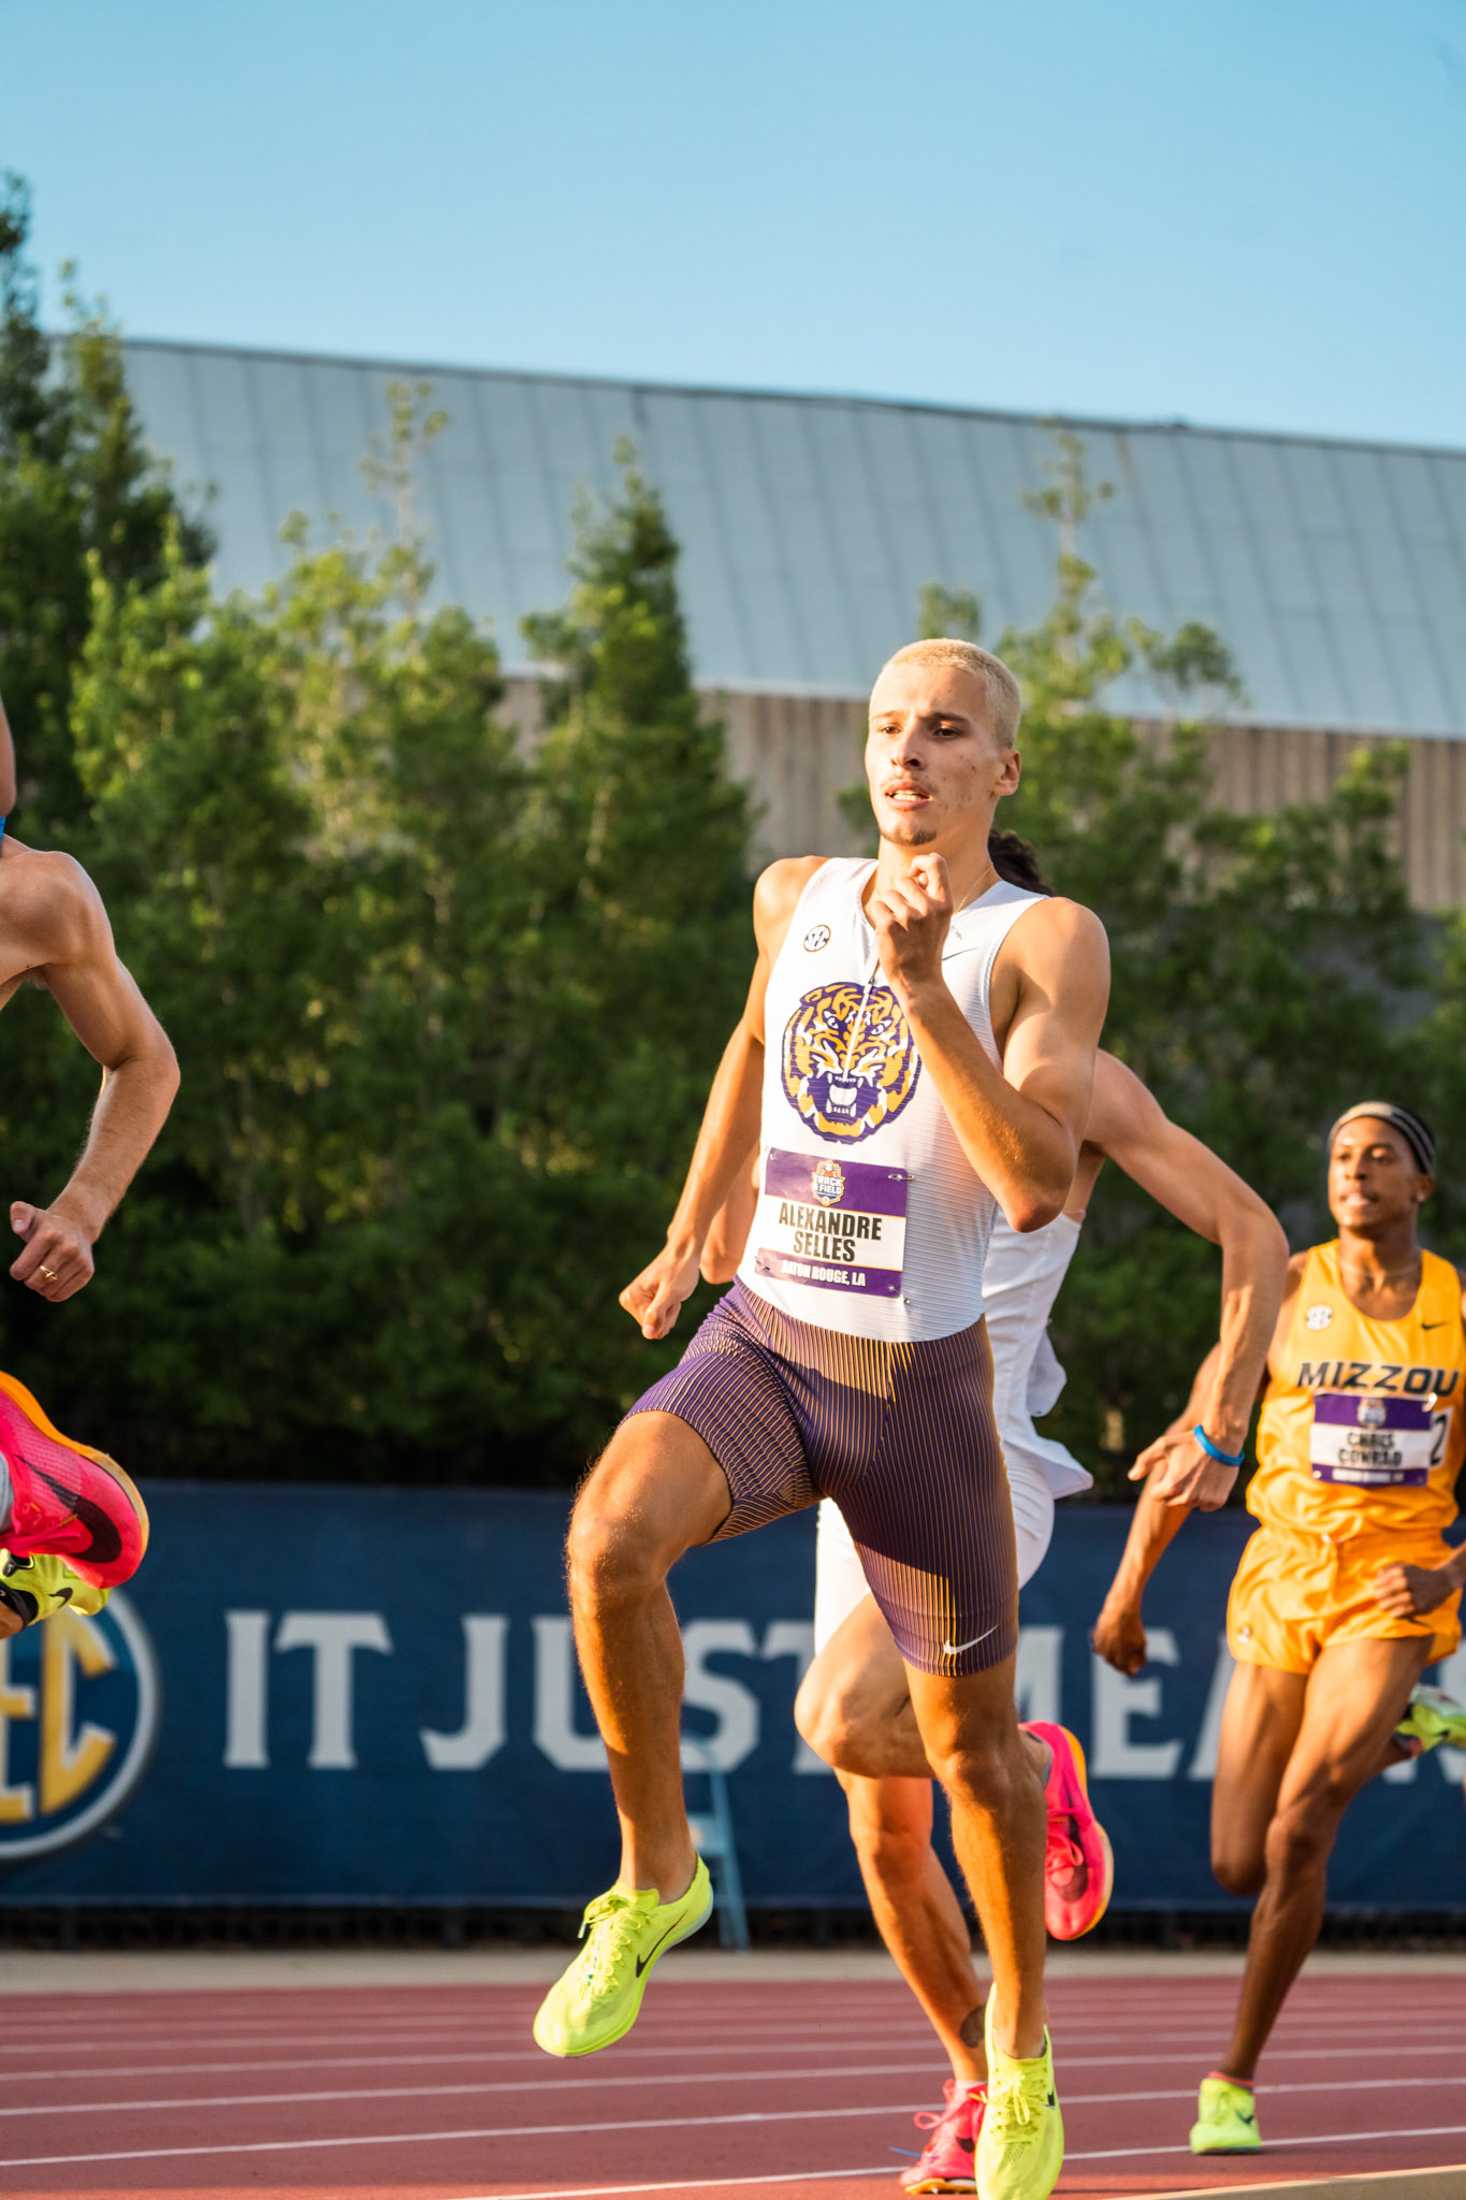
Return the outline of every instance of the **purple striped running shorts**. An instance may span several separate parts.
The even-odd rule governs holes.
[[[630,1411],[671,1413],[697,1431],[725,1472],[732,1502],[717,1539],[735,1536],[830,1497],[838,1504],[855,1541],[870,1587],[904,1658],[922,1671],[954,1676],[982,1671],[1011,1655],[1017,1643],[1017,1569],[1009,1488],[992,1410],[993,1364],[984,1322],[939,1339],[904,1344],[862,1339],[788,1317],[736,1281],[695,1332],[680,1363],[647,1391]]]

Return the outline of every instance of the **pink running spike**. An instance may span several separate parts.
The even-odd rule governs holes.
[[[976,2148],[986,2106],[986,2086],[980,2082],[960,2087],[953,2078],[944,2084],[944,2111],[919,2113],[913,2118],[918,2128],[932,2132],[919,2161],[898,2180],[909,2195],[948,2193],[976,2193]]]
[[[132,1578],[147,1548],[148,1524],[143,1500],[131,1480],[107,1455],[62,1436],[25,1385],[0,1371],[0,1446],[8,1465],[12,1494],[11,1517],[3,1532],[4,1547],[17,1559],[39,1554],[64,1558],[85,1581],[106,1589]]]
[[[1078,1739],[1067,1729],[1048,1721],[1028,1722],[1022,1729],[1049,1744],[1053,1756],[1045,1791],[1048,1819],[1045,1865],[1045,1923],[1052,1938],[1067,1941],[1077,1939],[1097,1925],[1108,1907],[1113,1887],[1114,1869],[1112,1847],[1089,1802],[1083,1751]]]

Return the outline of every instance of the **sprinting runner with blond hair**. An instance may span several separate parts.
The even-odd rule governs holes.
[[[665,1577],[683,1551],[836,1496],[905,1665],[924,1749],[951,1800],[954,1834],[995,1971],[987,2012],[991,2097],[979,2166],[986,2200],[1047,2200],[1064,2154],[1043,1994],[1044,1783],[1017,1728],[1012,1684],[1018,1607],[1012,1515],[994,1418],[981,1274],[993,1214],[1032,1231],[1062,1212],[1077,1164],[1109,984],[1105,935],[1090,911],[1003,884],[987,853],[995,807],[1019,782],[1017,685],[1002,663],[967,643],[930,641],[899,651],[872,693],[865,766],[881,845],[876,862],[810,857],[771,865],[754,898],[759,956],[744,1014],[725,1051],[666,1248],[622,1296],[648,1338],[666,1335],[693,1288],[708,1230],[757,1141],[762,1191],[739,1278],[694,1337],[680,1365],[640,1399],[580,1493],[569,1537],[570,1595],[584,1677],[606,1747],[623,1839],[619,1879],[586,1913],[586,1947],[541,2005],[534,2036],[551,2053],[586,2054],[620,2039],[634,2021],[651,1965],[707,1918],[711,1888],[688,1831],[678,1758],[683,1656]]]

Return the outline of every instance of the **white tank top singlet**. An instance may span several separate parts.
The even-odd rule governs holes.
[[[968,1327],[984,1313],[983,1269],[996,1201],[970,1164],[923,1065],[904,1013],[882,977],[874,934],[860,900],[875,867],[870,859],[832,859],[811,875],[768,980],[758,1204],[738,1275],[746,1288],[794,1319],[862,1338],[899,1342],[934,1340]],[[943,978],[988,1056],[999,1063],[988,1007],[992,967],[1009,930],[1039,897],[1001,881],[953,915],[943,953]]]
[[[1065,1375],[1048,1338],[1047,1322],[1079,1241],[1082,1222],[1063,1214],[1037,1232],[1016,1233],[999,1211],[992,1224],[982,1285],[995,1370],[994,1413],[1010,1474],[1025,1465],[1037,1471],[1057,1499],[1093,1487],[1093,1478],[1063,1445],[1038,1433],[1033,1420],[1053,1409],[1064,1387]]]

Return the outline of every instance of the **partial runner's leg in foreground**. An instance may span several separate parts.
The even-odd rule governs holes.
[[[581,1669],[606,1749],[621,1833],[621,1868],[615,1887],[586,1910],[582,1951],[547,1996],[534,2022],[539,2046],[556,2055],[584,2054],[612,2044],[631,2029],[654,1961],[705,1922],[713,1899],[706,1869],[696,1857],[684,1799],[679,1755],[684,1662],[681,1638],[666,1577],[685,1550],[710,1540],[729,1513],[728,1481],[707,1446],[688,1425],[670,1414],[650,1411],[624,1422],[576,1500],[568,1541],[570,1599]]]
[[[977,2149],[977,2184],[985,2200],[1026,2200],[1051,2193],[1063,2161],[1063,2127],[1055,2090],[1044,1990],[1044,1868],[1046,1816],[1043,1786],[1018,1727],[1014,1702],[1014,1655],[983,1671],[962,1677],[931,1674],[907,1665],[913,1705],[927,1757],[950,1801],[954,1842],[993,1968],[993,1987],[984,2012],[989,2096]]]
[[[949,1796],[954,1843],[993,1968],[994,2038],[1006,2056],[1027,2060],[1042,2054],[1045,2034],[1043,1884],[1046,1817],[1042,1785],[1016,1721],[1013,1690],[1014,1659],[1010,1657],[982,1672],[955,1679],[907,1667],[912,1699],[928,1762]]]
[[[868,1779],[842,1772],[837,1775],[847,1800],[852,1837],[873,1916],[884,1943],[933,2027],[959,2085],[979,2083],[987,2076],[982,2039],[984,1991],[973,1963],[970,1930],[963,1908],[932,1845],[933,1789],[931,1777]]]
[[[624,1423],[579,1494],[568,1537],[570,1604],[581,1669],[606,1749],[622,1838],[621,1884],[632,1889],[657,1888],[670,1897],[683,1893],[695,1861],[680,1777],[680,1729],[685,1660],[666,1576],[687,1550],[711,1540],[729,1512],[728,1481],[707,1445],[686,1423],[667,1413],[643,1413]]]
[[[984,1992],[973,1963],[970,1928],[961,1904],[932,1845],[933,1781],[925,1769],[921,1777],[868,1779],[837,1773],[847,1801],[851,1833],[871,1909],[883,1942],[934,2029],[951,2068],[941,2109],[915,2117],[926,2143],[902,2181],[908,2194],[975,2190],[976,2150],[986,2106],[986,2060],[983,2046]]]

